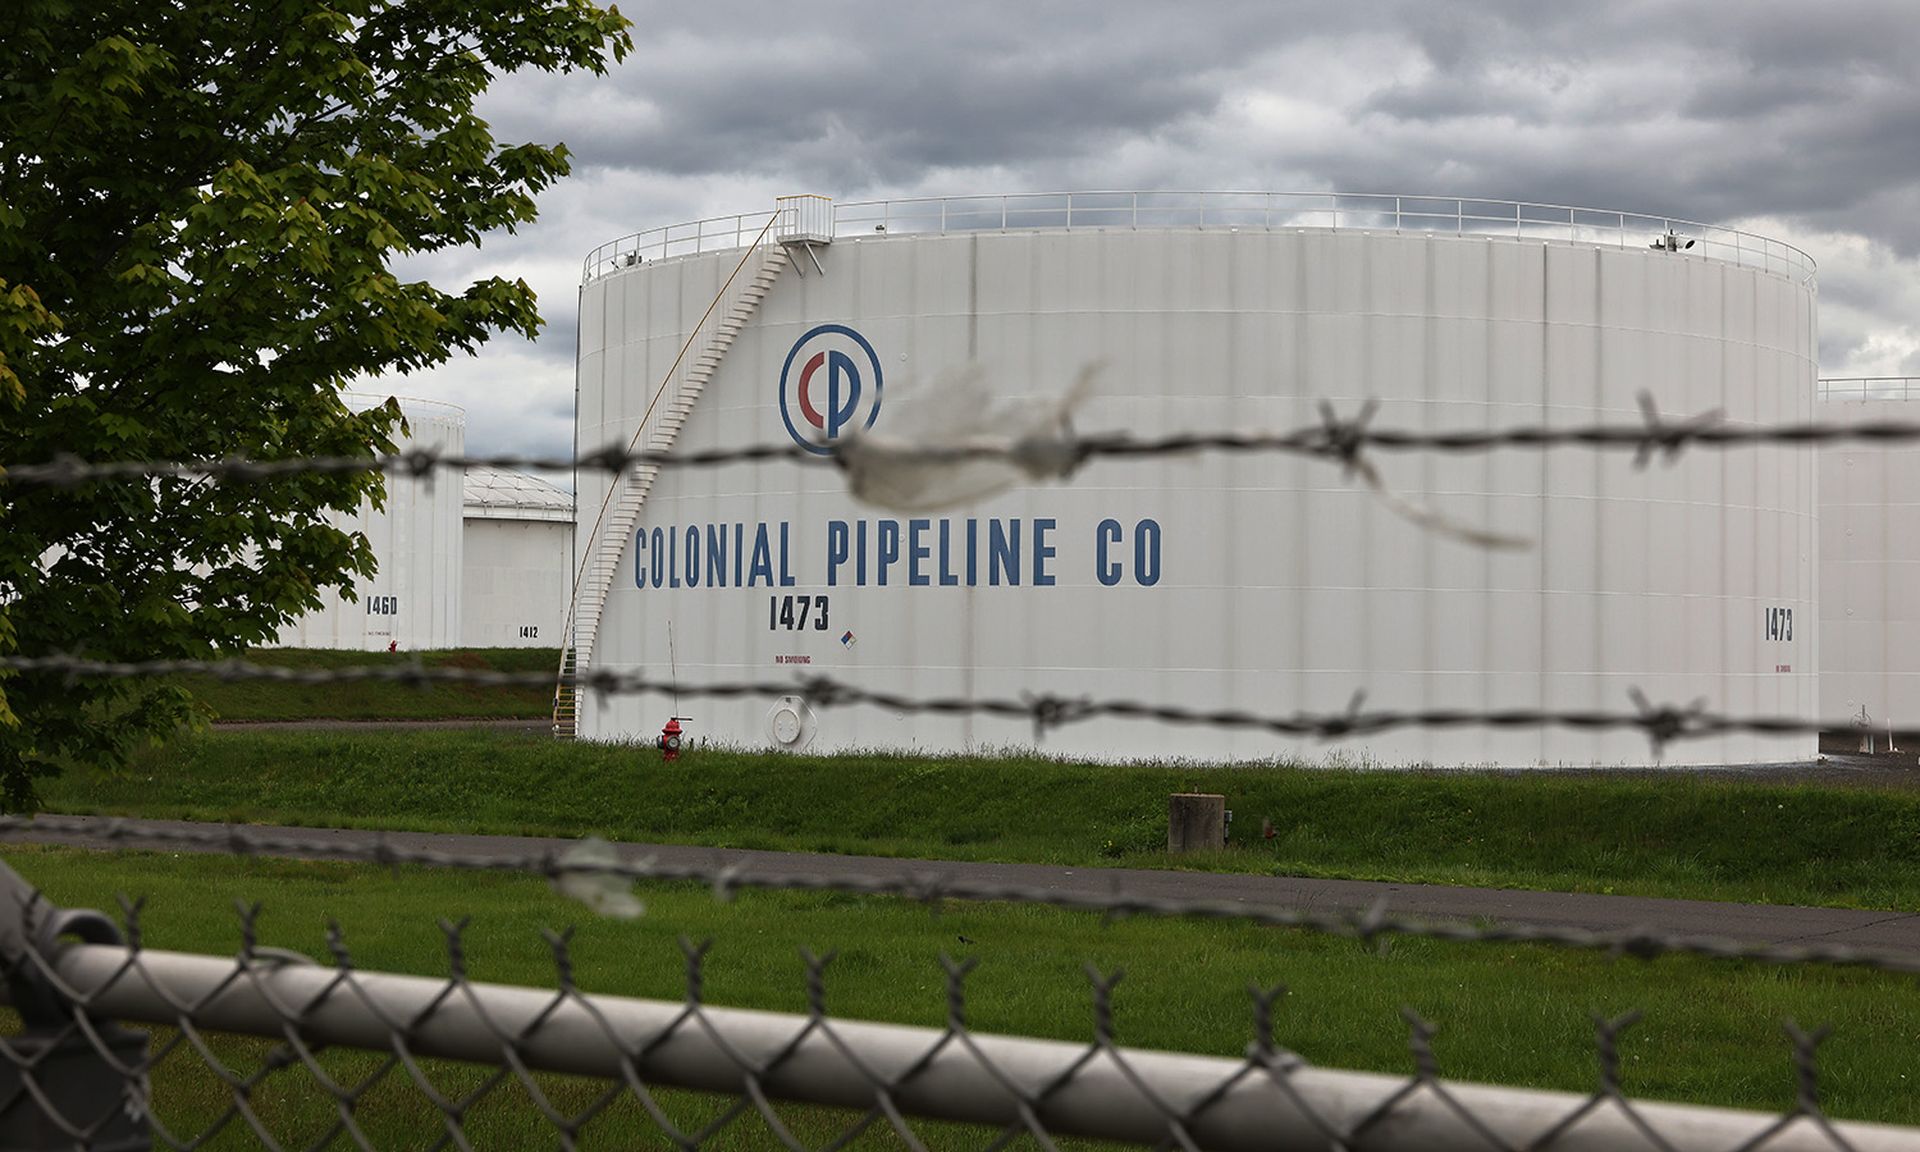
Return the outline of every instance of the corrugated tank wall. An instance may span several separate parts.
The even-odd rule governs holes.
[[[1836,719],[1865,717],[1872,727],[1884,732],[1889,723],[1909,729],[1920,722],[1920,452],[1871,444],[1834,444],[1820,450],[1821,578],[1821,716]],[[1822,420],[1850,423],[1912,420],[1919,411],[1910,400],[1832,399],[1818,404]]]
[[[549,519],[467,518],[464,527],[462,646],[471,647],[522,647],[559,649],[572,585],[572,524]]]
[[[368,501],[353,515],[333,518],[341,529],[365,533],[378,561],[377,575],[356,582],[357,600],[328,592],[321,607],[281,631],[280,646],[374,651],[397,645],[400,650],[441,649],[461,645],[462,488],[457,475],[442,473],[427,477],[388,474],[384,507],[375,510]],[[401,405],[411,431],[397,443],[400,451],[420,448],[454,455],[464,451],[464,413],[456,406],[402,398]]]
[[[1625,453],[1376,454],[1387,483],[1457,520],[1527,538],[1526,551],[1489,553],[1406,522],[1328,463],[1273,455],[1092,463],[1065,485],[1025,488],[958,512],[917,518],[852,504],[836,472],[781,463],[666,472],[656,486],[601,625],[595,665],[664,671],[668,622],[686,682],[816,673],[917,696],[1015,697],[1029,691],[1277,713],[1343,710],[1358,689],[1378,708],[1631,709],[1627,689],[1744,714],[1810,714],[1816,704],[1814,457],[1806,448],[1693,452],[1640,470]],[[1287,428],[1316,422],[1322,398],[1348,413],[1378,398],[1377,425],[1434,430],[1637,421],[1642,390],[1673,415],[1720,409],[1734,422],[1807,419],[1813,410],[1812,286],[1686,254],[1509,240],[1319,231],[1019,231],[838,241],[825,253],[826,274],[782,279],[736,342],[679,441],[690,449],[788,441],[779,400],[797,348],[823,323],[859,332],[885,385],[878,420],[961,365],[978,364],[999,396],[1056,395],[1089,362],[1105,366],[1074,426],[1084,432]],[[737,254],[646,264],[590,282],[582,295],[580,445],[623,441]],[[1381,764],[1646,764],[1651,749],[1634,733],[1472,729],[1394,733],[1342,748]],[[1251,733],[1102,720],[1050,733],[1046,749],[1100,757],[1259,757],[1328,751]],[[853,707],[820,714],[811,747],[985,748],[1034,742],[1025,722],[905,715]],[[1755,762],[1810,757],[1813,741],[1731,737],[1670,747],[1668,762]],[[602,738],[657,731],[666,706],[647,697],[592,700],[581,731]],[[752,745],[768,742],[768,702],[703,701],[696,732]],[[765,528],[771,583],[713,561],[711,535],[749,553]],[[829,610],[825,628],[785,622],[786,601],[804,596]],[[992,532],[1020,538],[1022,557],[992,582]],[[901,557],[880,584],[881,534],[898,533]],[[604,481],[583,477],[581,507],[597,507]],[[866,532],[864,584],[853,563],[858,531]],[[707,572],[686,569],[689,528]],[[668,554],[653,580],[653,531]]]

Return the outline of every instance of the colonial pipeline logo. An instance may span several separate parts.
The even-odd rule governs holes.
[[[880,361],[870,343],[854,329],[840,324],[822,324],[805,333],[793,346],[782,368],[779,390],[780,411],[787,430],[796,443],[811,452],[826,456],[841,437],[870,428],[879,413],[883,377]]]

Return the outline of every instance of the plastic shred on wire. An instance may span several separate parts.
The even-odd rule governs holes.
[[[1059,397],[1000,399],[987,387],[983,368],[972,365],[910,392],[889,408],[886,433],[864,433],[836,446],[833,457],[846,474],[850,494],[868,504],[899,512],[935,512],[990,498],[1022,482],[1065,479],[1084,457],[1071,438],[1070,414],[1089,396],[1098,368],[1085,367],[1070,388]]]
[[[610,870],[620,862],[615,845],[597,837],[588,837],[577,842],[555,861],[555,875],[551,884],[559,894],[582,903],[599,915],[617,919],[635,919],[644,914],[645,905],[634,893],[632,880]]]

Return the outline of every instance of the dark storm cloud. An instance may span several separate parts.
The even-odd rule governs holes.
[[[656,5],[637,14],[637,54],[605,81],[511,80],[489,107],[503,138],[565,138],[581,167],[671,177],[766,176],[842,194],[921,184],[931,172],[1064,173],[1103,166],[1122,148],[1168,153],[1141,166],[1184,175],[1189,188],[1284,170],[1323,186],[1381,187],[1590,204],[1709,218],[1786,214],[1822,228],[1866,224],[1905,251],[1920,250],[1920,225],[1904,210],[1920,150],[1920,14],[1910,0],[1714,0],[1568,5],[1519,0],[1406,0],[1357,6],[1317,3],[881,4],[843,1],[797,9],[785,4]],[[1345,122],[1346,135],[1319,140],[1237,141],[1217,131],[1202,150],[1192,142],[1227,124],[1236,99],[1254,91],[1284,92]],[[1346,82],[1320,91],[1288,74],[1304,55]]]
[[[555,107],[562,84],[541,80],[516,88],[512,106],[495,110],[495,126],[509,130],[535,124],[549,135],[557,127],[584,164],[683,174],[774,171],[836,187],[912,180],[925,170],[1000,165],[1078,154],[1209,114],[1227,90],[1221,71],[1246,62],[1270,38],[1273,4],[1219,4],[1197,12],[1159,3],[1115,3],[1078,7],[989,3],[942,6],[837,3],[797,9],[785,4],[719,5],[656,10],[635,30],[639,49],[605,93],[587,106]]]
[[[1430,67],[1414,80],[1387,84],[1359,104],[1357,123],[1391,135],[1396,146],[1390,155],[1358,148],[1319,157],[1334,183],[1388,172],[1411,179],[1450,170],[1502,195],[1666,212],[1710,220],[1762,215],[1784,216],[1815,228],[1863,231],[1909,254],[1920,252],[1920,222],[1907,210],[1920,179],[1920,88],[1912,62],[1920,52],[1920,10],[1906,0],[1819,4],[1731,0],[1717,3],[1612,5],[1589,17],[1568,5],[1485,5],[1461,21],[1412,21],[1410,36]]]
[[[1920,56],[1920,1],[1896,0],[1616,0],[1601,6],[1514,0],[1379,0],[1369,4],[1290,0],[1175,5],[1156,0],[1065,4],[984,0],[944,5],[838,0],[805,6],[764,2],[629,6],[638,51],[606,77],[509,77],[484,105],[500,140],[565,140],[575,156],[575,177],[542,196],[542,222],[471,257],[423,262],[436,276],[523,275],[540,290],[549,328],[534,347],[515,343],[515,368],[547,373],[540,403],[570,401],[578,260],[594,245],[646,227],[768,206],[774,194],[819,190],[845,199],[1097,187],[1342,189],[1518,199],[1755,224],[1799,238],[1823,263],[1823,355],[1839,362],[1920,363]]]

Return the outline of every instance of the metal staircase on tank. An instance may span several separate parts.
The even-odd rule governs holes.
[[[831,205],[823,197],[785,197],[767,224],[748,247],[681,348],[674,363],[652,397],[628,445],[628,451],[668,452],[734,341],[786,267],[794,263],[789,248],[805,247],[807,260],[820,268],[814,245],[830,241]],[[577,734],[580,702],[577,679],[592,666],[593,650],[605,604],[625,550],[659,470],[657,465],[640,465],[616,477],[602,503],[577,573],[555,688],[552,718],[554,736],[570,740]],[[816,221],[826,212],[828,235],[821,235]]]

